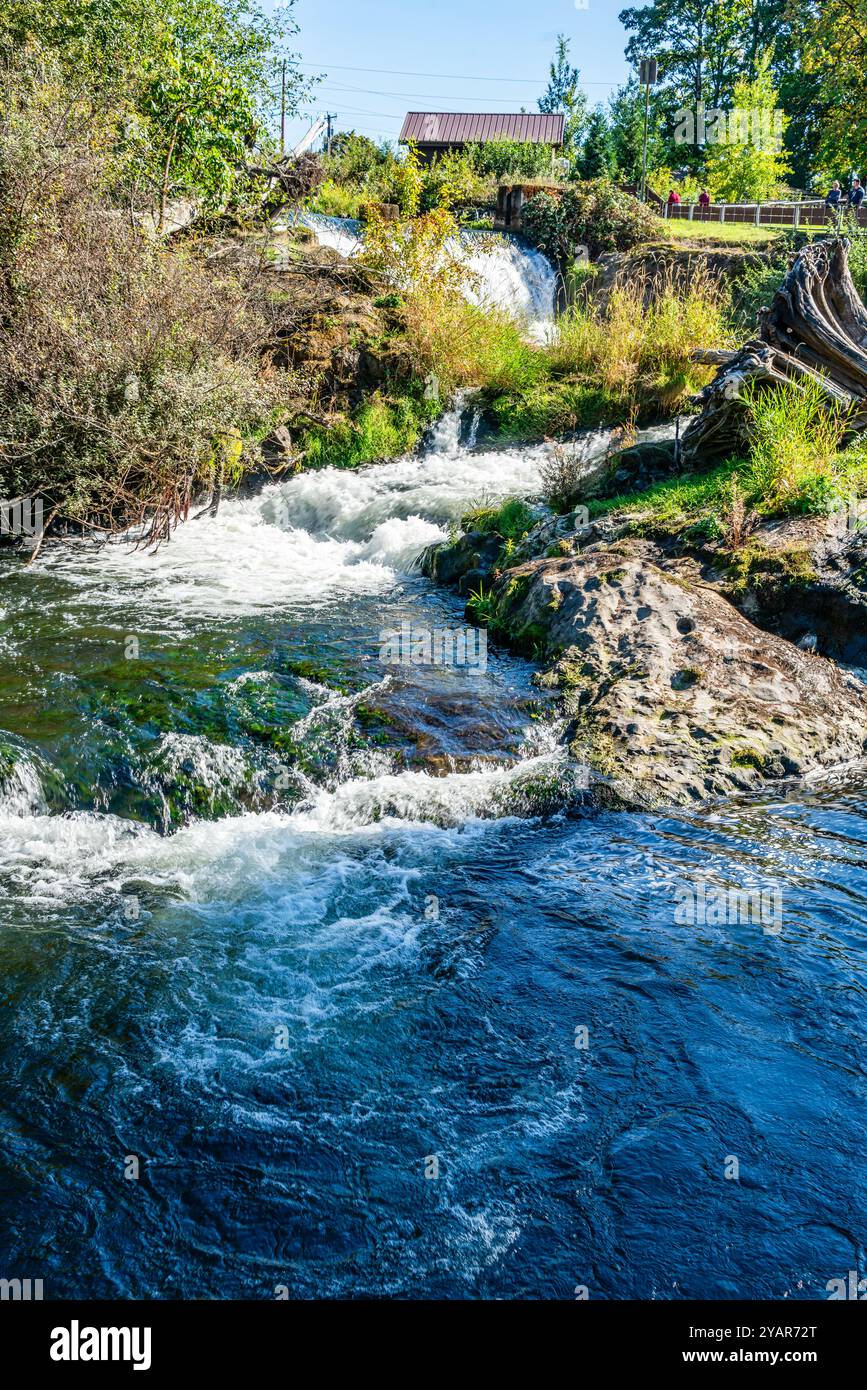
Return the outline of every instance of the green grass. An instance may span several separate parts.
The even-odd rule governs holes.
[[[743,474],[746,466],[742,461],[730,460],[709,472],[676,476],[662,481],[642,491],[619,494],[605,499],[591,499],[588,504],[591,520],[619,511],[641,512],[659,523],[669,523],[698,517],[725,506],[730,499],[732,478]]]
[[[461,517],[460,526],[463,531],[499,535],[506,540],[518,541],[530,528],[534,520],[533,510],[520,498],[509,498],[498,506],[492,506],[481,503],[470,509]]]
[[[786,231],[792,231],[791,227],[764,225],[758,227],[751,223],[687,220],[678,218],[674,219],[660,219],[662,232],[672,241],[692,240],[708,243],[727,243],[757,245],[766,245],[777,239]],[[816,228],[802,230],[822,234],[823,229]]]
[[[418,444],[424,429],[440,411],[437,402],[424,399],[419,389],[403,396],[387,397],[377,393],[364,403],[351,418],[344,418],[327,427],[317,425],[304,432],[300,439],[306,467],[313,468],[329,466],[351,468],[367,463],[396,457],[412,451]]]

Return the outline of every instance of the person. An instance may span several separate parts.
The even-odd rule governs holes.
[[[826,197],[826,205],[833,211],[838,210],[842,196],[840,182],[835,180]]]
[[[706,189],[702,189],[698,199],[698,204],[701,210],[699,216],[703,218],[708,216],[708,211],[710,204],[710,197],[708,192]]]
[[[849,195],[849,204],[851,208],[857,210],[860,206],[864,198],[864,191],[859,178],[854,177],[852,183]]]
[[[667,202],[668,202],[669,209],[675,205],[680,204],[681,200],[680,196],[675,190],[671,189],[669,193]]]

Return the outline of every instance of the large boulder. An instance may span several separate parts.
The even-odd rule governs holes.
[[[753,789],[774,780],[801,776],[864,757],[867,734],[867,692],[859,681],[827,660],[756,627],[715,589],[657,567],[629,541],[576,555],[537,559],[505,573],[495,585],[489,608],[492,634],[553,663],[540,680],[564,692],[574,751],[598,773],[602,798],[632,805],[686,803]]]

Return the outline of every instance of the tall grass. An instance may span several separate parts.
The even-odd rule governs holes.
[[[697,270],[686,287],[679,287],[671,276],[653,285],[645,277],[614,285],[601,315],[585,304],[574,305],[559,321],[555,340],[548,353],[554,371],[577,376],[594,376],[614,397],[643,396],[663,408],[675,410],[708,379],[708,369],[693,362],[692,355],[697,348],[726,346],[730,341],[722,290],[708,275]]]
[[[846,427],[847,413],[829,400],[820,383],[808,379],[801,383],[772,389],[752,388],[745,395],[749,416],[749,471],[746,479],[748,490],[761,510],[774,513],[823,511],[837,490],[838,474],[836,459]]]

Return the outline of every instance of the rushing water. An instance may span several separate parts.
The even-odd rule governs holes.
[[[156,555],[118,546],[46,548],[31,572],[10,558],[2,563],[0,741],[0,1132],[0,1274],[44,1279],[46,1297],[273,1297],[278,1287],[298,1296],[570,1297],[580,1284],[594,1297],[824,1297],[827,1280],[864,1267],[863,1032],[867,787],[856,781],[798,799],[676,814],[591,814],[527,665],[490,649],[486,669],[382,665],[381,632],[404,623],[461,626],[461,604],[418,577],[412,560],[476,499],[537,492],[540,450],[470,451],[460,447],[455,416],[444,420],[427,455],[358,471],[305,474],[186,526]],[[782,931],[752,923],[677,925],[676,886],[699,875],[736,888],[772,883],[782,891]],[[739,1182],[724,1177],[732,1155],[740,1162]]]
[[[466,269],[465,298],[485,308],[502,310],[522,322],[532,340],[543,341],[547,338],[553,325],[557,284],[556,272],[544,255],[513,235],[464,229],[449,245],[452,253]],[[298,220],[310,228],[320,243],[347,257],[357,254],[362,246],[362,227],[359,221],[310,213],[301,213]]]

